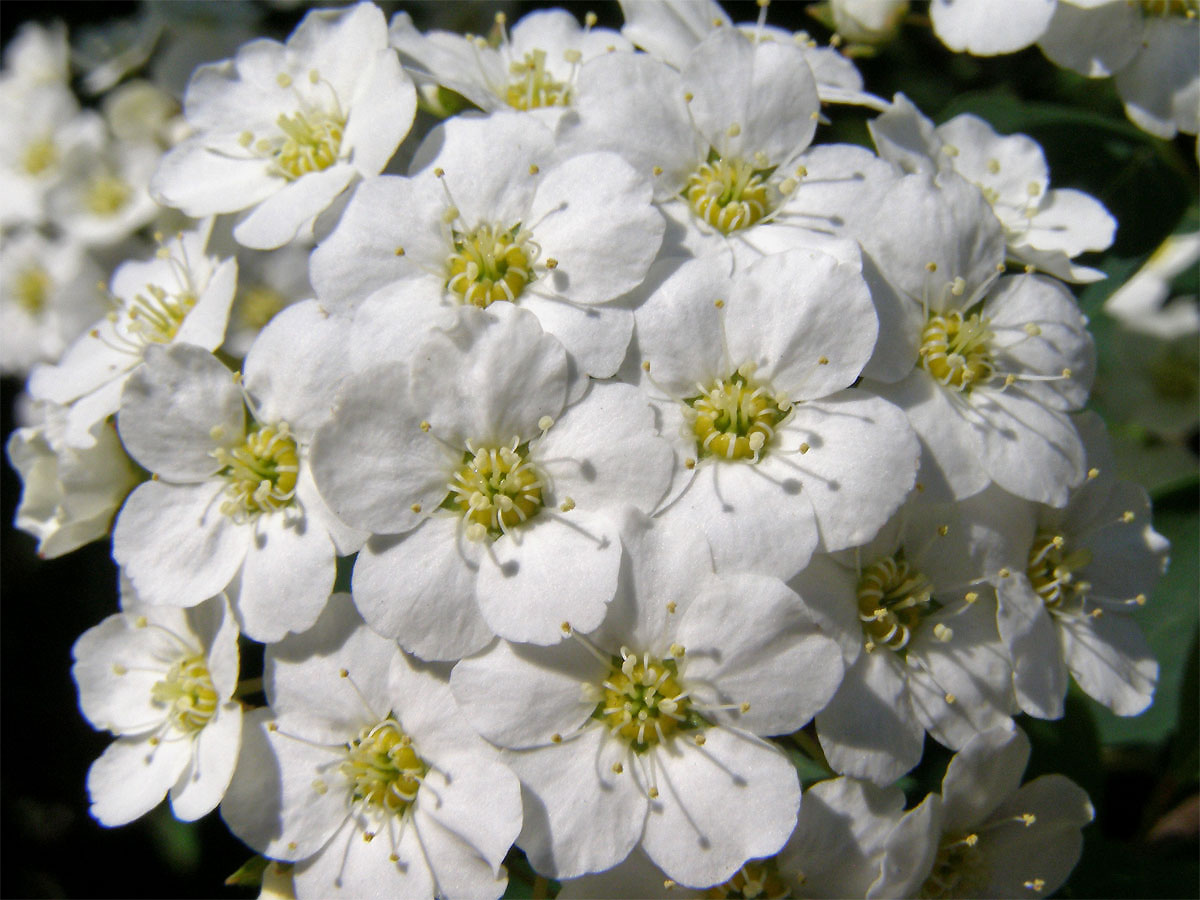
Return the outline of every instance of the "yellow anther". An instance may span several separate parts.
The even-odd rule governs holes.
[[[999,577],[1003,578],[1007,578],[1011,576],[1011,572],[1008,568],[1004,567],[997,572]]]
[[[948,525],[944,524],[939,526],[936,530],[939,536],[947,536],[949,529]]]
[[[434,176],[439,179],[444,177],[444,170],[440,167],[435,167],[433,171]]]
[[[1036,815],[1032,813],[1024,813],[1019,816],[1020,819],[1025,826],[1029,827],[1036,823]]]
[[[1023,886],[1036,892],[1040,892],[1044,889],[1045,881],[1040,878],[1036,878],[1029,881],[1024,882]]]
[[[1135,513],[1131,510],[1127,510],[1122,513],[1121,517],[1121,521],[1126,524],[1131,523],[1135,520]]]
[[[430,423],[426,420],[422,420],[419,425],[420,431],[427,433],[430,431],[431,427]]]
[[[277,85],[283,88],[287,88],[291,86],[293,82],[291,76],[285,73],[279,73],[276,78]]]
[[[422,512],[422,506],[419,502],[417,503],[413,503],[410,507],[411,511],[415,514]]]
[[[799,446],[799,451],[802,455],[806,454],[810,451],[811,447],[807,442],[802,442]]]
[[[564,634],[570,634],[572,630],[572,627],[569,622],[565,621],[561,623],[560,628]]]
[[[657,799],[659,795],[658,789],[655,787],[651,787],[648,792],[649,799]]]
[[[365,843],[370,843],[374,838],[376,833],[368,831],[364,831],[362,838]]]
[[[611,767],[611,771],[615,774],[622,774],[624,770],[622,763],[618,762],[614,762]]]
[[[672,643],[669,650],[671,656],[678,659],[684,656],[686,651],[684,646],[678,643]]]
[[[1029,336],[1034,337],[1041,335],[1041,328],[1033,322],[1024,324],[1023,329]]]
[[[342,678],[349,678],[349,671],[345,668],[340,668],[339,671],[339,676]]]
[[[673,601],[669,601],[666,605],[667,612],[671,614],[675,613],[677,609],[677,604]]]
[[[115,675],[119,676],[123,676],[128,673],[128,669],[123,665],[115,662],[112,666],[112,670]]]
[[[1133,599],[1136,605],[1140,606],[1144,606],[1147,601],[1147,596],[1143,593],[1138,593]]]
[[[1001,169],[1000,163],[996,158],[992,158],[986,161],[987,171],[993,174],[998,174]]]
[[[689,457],[684,460],[685,469],[686,468],[689,470],[693,470],[697,463],[696,458]]]
[[[552,257],[548,257],[545,262],[546,268],[551,270],[556,269],[559,264],[558,260]]]
[[[537,424],[539,429],[544,432],[549,430],[554,425],[554,419],[548,415],[540,417]]]
[[[821,355],[817,361],[818,365],[829,365],[829,360],[827,356]]]
[[[569,496],[564,498],[563,502],[559,506],[560,511],[564,513],[572,511],[576,506],[575,501]]]
[[[970,604],[976,602],[979,598],[979,593],[971,591],[966,593],[964,596],[964,601]]]
[[[938,267],[936,262],[930,261],[925,266],[926,270],[930,273],[935,273]]]
[[[529,175],[537,175],[540,171],[539,167],[535,164],[531,164],[529,167]]]
[[[551,742],[557,744],[561,743],[563,739],[560,733],[553,733],[550,738]]]
[[[398,246],[394,252],[394,255],[398,257],[404,257],[406,252],[403,246]]]
[[[1087,477],[1090,481],[1096,478],[1101,474],[1099,468],[1093,467],[1087,471]]]
[[[945,643],[951,640],[953,636],[953,630],[942,623],[937,623],[933,630],[934,637],[940,642]]]
[[[741,132],[741,126],[737,123],[732,123],[727,130],[727,135],[732,138],[739,136]]]
[[[662,175],[663,171],[662,166],[655,165],[652,169],[652,173],[654,176],[658,176]]]
[[[751,703],[744,701],[739,705],[739,709],[741,713],[748,713],[751,708]]]

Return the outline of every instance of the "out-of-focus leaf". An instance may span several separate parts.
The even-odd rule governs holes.
[[[180,821],[174,818],[168,806],[164,802],[151,812],[148,818],[149,831],[159,854],[173,870],[181,872],[195,872],[198,868],[201,856],[201,844],[199,831],[196,823]]]
[[[1024,780],[1028,781],[1043,774],[1058,772],[1071,779],[1087,792],[1094,804],[1099,804],[1103,785],[1099,739],[1091,708],[1094,704],[1082,694],[1072,691],[1067,695],[1063,718],[1052,721],[1023,716],[1017,722],[1030,738],[1032,749]]]
[[[1057,896],[1068,898],[1175,898],[1183,896],[1195,897],[1200,868],[1194,854],[1178,855],[1151,853],[1143,847],[1103,838],[1095,827],[1085,829],[1083,855],[1071,878]]]
[[[229,886],[258,887],[262,886],[263,874],[270,861],[262,855],[255,855],[248,860],[234,872],[226,878],[225,884]]]

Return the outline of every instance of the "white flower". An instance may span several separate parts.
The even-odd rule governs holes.
[[[569,377],[567,357],[560,344],[542,331],[533,315],[506,303],[484,311],[463,307],[454,327],[434,333],[414,354],[413,368],[392,363],[347,376],[331,420],[318,430],[312,455],[315,479],[330,508],[348,524],[375,533],[355,562],[352,594],[369,625],[424,658],[453,659],[482,648],[493,635],[545,644],[563,639],[559,624],[566,618],[589,630],[599,624],[616,589],[622,552],[609,513],[629,502],[649,511],[665,493],[673,467],[670,449],[656,433],[650,406],[628,385],[596,382],[575,402],[584,385]]]
[[[936,182],[926,174],[904,175],[855,226],[853,210],[846,213],[866,252],[888,281],[872,285],[881,320],[880,339],[866,373],[868,387],[905,410],[924,447],[919,481],[933,498],[970,497],[992,481],[1021,497],[1060,506],[1084,476],[1083,450],[1068,414],[1084,404],[1095,369],[1095,349],[1076,301],[1058,281],[1032,274],[996,277],[1002,268],[1003,240],[998,222],[978,189],[948,171]]]
[[[31,230],[22,230],[7,238],[0,249],[0,318],[3,322],[3,333],[0,337],[0,368],[9,373],[24,374],[37,362],[57,362],[69,344],[104,312],[103,296],[96,287],[101,275],[100,270],[77,243],[64,239],[48,239]]]
[[[379,9],[368,2],[347,9],[311,11],[284,45],[263,38],[244,45],[233,60],[202,66],[193,74],[185,98],[185,114],[196,133],[165,156],[150,188],[157,199],[192,216],[250,210],[234,230],[235,239],[247,246],[266,250],[288,243],[357,178],[380,173],[410,127],[415,110],[415,92],[387,41],[386,24]]]
[[[1138,715],[1152,702],[1159,667],[1131,613],[1144,605],[1166,563],[1168,543],[1150,524],[1150,505],[1144,490],[1131,482],[1118,481],[1103,422],[1092,413],[1079,417],[1089,468],[1088,478],[1062,509],[1023,503],[993,493],[985,507],[985,520],[1008,543],[1004,569],[992,577],[999,598],[998,628],[1013,657],[1016,694],[1026,712],[1044,718],[1061,718],[1069,671],[1083,691],[1120,715]]]
[[[66,87],[70,73],[70,57],[66,28],[62,22],[55,22],[48,26],[32,21],[27,21],[22,24],[4,50],[3,70],[0,74],[0,90],[21,89],[54,82]]]
[[[719,566],[745,565],[786,578],[805,566],[815,549],[836,550],[868,541],[904,500],[915,481],[918,447],[901,411],[864,390],[850,390],[876,343],[877,322],[868,290],[857,267],[816,251],[792,251],[766,257],[729,278],[721,259],[694,260],[682,265],[635,313],[645,376],[642,387],[662,413],[663,429],[683,463],[684,490],[666,514],[706,533]]]
[[[150,178],[158,163],[161,153],[156,143],[111,141],[101,151],[85,156],[77,154],[66,168],[62,182],[48,192],[47,201],[50,218],[71,237],[88,246],[116,244],[155,218],[162,210],[147,192]]]
[[[207,350],[187,344],[149,350],[146,363],[127,383],[117,421],[121,438],[132,457],[157,476],[132,493],[121,511],[114,530],[113,554],[146,603],[187,606],[228,587],[244,632],[258,640],[277,640],[288,632],[310,627],[323,607],[334,584],[336,548],[344,539],[352,553],[362,541],[336,522],[320,500],[308,470],[306,445],[312,434],[311,416],[322,414],[311,406],[300,379],[289,379],[285,328],[280,338],[257,345],[246,362],[246,382],[255,399],[247,400],[238,379]],[[251,422],[247,428],[245,405],[251,402]]]
[[[610,302],[640,285],[659,249],[666,223],[651,202],[649,173],[637,173],[615,153],[589,153],[563,160],[549,128],[518,113],[498,113],[485,119],[457,117],[434,129],[418,151],[412,178],[384,176],[362,182],[332,235],[318,247],[311,259],[312,279],[320,300],[337,312],[358,306],[373,293],[372,304],[396,319],[399,330],[418,334],[447,317],[447,308],[464,304],[485,308],[497,301],[509,301],[535,314],[545,330],[561,340],[587,375],[611,377],[624,357],[634,321],[628,309]]]
[[[521,801],[518,780],[463,720],[444,681],[407,661],[394,644],[364,627],[347,595],[334,595],[313,629],[267,647],[264,680],[271,707],[250,713],[236,773],[221,805],[222,817],[236,835],[267,857],[298,862],[292,873],[297,897],[498,898],[508,881],[501,863],[521,827]]]
[[[22,497],[16,512],[15,526],[38,539],[38,554],[43,558],[55,558],[108,534],[115,514],[140,477],[121,445],[111,423],[97,423],[93,428],[93,446],[79,449],[64,442],[65,410],[52,404],[35,404],[35,412],[43,421],[14,430],[6,447],[9,460],[22,479]]]
[[[148,261],[126,261],[115,270],[110,285],[112,312],[70,346],[57,365],[37,367],[30,375],[29,390],[34,397],[70,406],[65,441],[73,445],[88,446],[91,442],[90,428],[119,409],[122,389],[131,372],[141,365],[147,346],[190,343],[211,351],[221,345],[237,279],[236,260],[219,261],[205,253],[212,219],[167,242],[161,241],[157,255]]]
[[[622,863],[605,872],[566,881],[557,897],[564,899],[628,897],[671,899],[676,898],[827,898],[870,897],[872,884],[879,880],[886,839],[902,816],[905,795],[896,785],[884,789],[857,779],[841,777],[822,781],[804,790],[796,829],[781,850],[772,857],[747,860],[731,878],[718,885],[692,890],[666,878],[639,847]]]
[[[940,794],[932,794],[905,816],[889,836],[882,875],[869,896],[898,896],[1000,898],[1050,896],[1064,883],[1081,854],[1081,828],[1093,820],[1093,809],[1084,790],[1062,775],[1049,774],[1020,785],[1030,750],[1029,740],[1012,724],[979,734],[949,762]]]
[[[108,618],[82,635],[73,647],[73,676],[78,687],[82,712],[95,727],[112,731],[118,738],[91,767],[87,781],[92,813],[103,825],[122,825],[150,811],[169,790],[172,811],[180,820],[194,820],[216,808],[233,774],[242,728],[242,705],[231,699],[238,681],[237,630],[224,597],[215,597],[189,611],[135,606]]]
[[[89,110],[81,111],[73,94],[65,84],[50,82],[18,90],[11,82],[0,85],[0,225],[40,225],[46,218],[46,193],[61,181],[66,171],[65,163],[81,154],[85,156],[98,151],[105,141],[104,123],[99,115]]]
[[[631,44],[616,31],[593,27],[595,16],[589,13],[583,29],[573,15],[562,9],[537,10],[521,18],[508,33],[502,13],[497,15],[498,47],[482,38],[435,30],[424,35],[417,31],[407,13],[398,13],[392,20],[389,33],[392,45],[398,49],[422,87],[437,84],[455,91],[487,113],[507,108],[522,110],[546,110],[549,124],[553,124],[562,108],[572,105],[575,79],[581,63],[613,50],[631,51]]]
[[[1011,664],[996,629],[994,592],[979,584],[988,573],[993,543],[973,528],[969,502],[939,507],[911,502],[869,543],[854,550],[816,558],[788,583],[821,619],[825,632],[836,636],[845,656],[846,674],[838,693],[816,717],[817,732],[826,756],[834,770],[886,786],[920,761],[926,732],[948,747],[959,749],[977,733],[1007,721],[1014,708]]]
[[[984,120],[969,114],[959,115],[935,128],[905,96],[897,95],[890,109],[867,125],[881,155],[906,171],[936,172],[951,169],[979,188],[1004,228],[1010,258],[1021,264],[1045,271],[1069,281],[1090,282],[1105,277],[1101,271],[1073,264],[1071,258],[1084,252],[1105,250],[1111,245],[1117,223],[1097,200],[1078,190],[1049,188],[1049,172],[1040,145],[1024,135],[999,136]]]
[[[739,31],[755,42],[773,42],[800,48],[816,79],[818,93],[822,102],[860,104],[879,108],[882,101],[864,92],[862,78],[852,62],[832,47],[819,47],[804,30],[793,33],[765,24],[765,10],[756,23],[741,23],[735,26],[727,13],[715,0],[619,0],[626,20],[622,33],[648,54],[681,71],[692,49],[715,30],[726,28]]]
[[[608,54],[589,62],[581,72],[577,101],[578,119],[563,120],[559,137],[574,153],[595,148],[620,154],[640,173],[653,173],[655,200],[684,233],[677,239],[690,254],[703,255],[725,247],[752,243],[757,231],[774,220],[799,182],[799,158],[814,137],[820,106],[813,74],[802,51],[792,44],[753,41],[736,29],[718,28],[692,49],[681,72],[646,54]]]
[[[451,688],[468,721],[485,737],[510,751],[505,758],[521,779],[528,796],[524,826],[518,842],[540,873],[566,878],[610,868],[639,846],[669,877],[685,885],[710,885],[730,877],[746,860],[776,853],[792,830],[801,798],[795,770],[779,749],[756,736],[790,732],[803,725],[833,691],[840,677],[840,653],[818,630],[799,599],[777,579],[745,572],[714,575],[707,546],[692,530],[667,528],[631,511],[620,530],[628,560],[627,575],[602,627],[586,638],[563,625],[578,641],[548,648],[497,643],[485,653],[459,662],[451,674]]]
[[[1166,302],[1175,296],[1171,284],[1178,276],[1193,270],[1200,259],[1200,231],[1171,235],[1158,247],[1142,267],[1106,299],[1103,309],[1105,313],[1119,320],[1126,328],[1164,339],[1195,335],[1200,329],[1200,315],[1195,296],[1181,296],[1172,302]]]

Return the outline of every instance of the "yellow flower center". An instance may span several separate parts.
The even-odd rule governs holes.
[[[775,432],[776,426],[785,419],[791,407],[790,403],[772,392],[768,386],[753,378],[753,366],[744,366],[727,378],[718,380],[706,388],[699,384],[702,394],[685,400],[700,455],[730,460],[757,460]]]
[[[175,337],[184,319],[198,301],[196,295],[191,290],[184,290],[178,293],[169,293],[159,285],[148,284],[145,291],[124,302],[127,330],[143,344],[152,343],[169,344]]]
[[[1087,566],[1092,560],[1092,553],[1084,547],[1069,552],[1062,536],[1045,531],[1039,531],[1031,548],[1027,568],[1027,574],[1035,591],[1042,599],[1047,609],[1053,613],[1068,614],[1080,612],[1090,586],[1087,582],[1076,579],[1075,573]]]
[[[533,280],[532,266],[538,256],[538,248],[530,239],[530,232],[522,230],[519,224],[507,229],[497,224],[480,226],[469,232],[453,232],[454,251],[447,260],[449,275],[446,287],[460,296],[462,301],[484,309],[493,302],[502,300],[515,301],[529,282]]]
[[[247,327],[259,329],[265,326],[286,304],[286,300],[281,293],[265,285],[253,285],[239,292],[236,303],[236,314],[239,321]]]
[[[52,278],[44,268],[34,265],[20,271],[14,280],[13,293],[18,306],[31,315],[37,316],[46,306],[53,284]]]
[[[774,192],[766,181],[769,171],[755,169],[751,164],[738,158],[728,160],[715,157],[699,166],[689,177],[684,193],[695,215],[724,234],[754,225],[772,210]]]
[[[960,311],[955,310],[943,315],[932,315],[925,326],[919,351],[919,363],[941,384],[956,391],[969,390],[973,385],[990,380],[995,373],[989,343],[993,336],[988,321],[975,313],[964,319]]]
[[[527,459],[528,447],[514,438],[511,446],[473,448],[469,443],[460,465],[449,484],[449,493],[441,505],[462,515],[466,523],[466,534],[471,540],[494,539],[537,515],[542,508],[544,482],[537,468]]]
[[[352,799],[395,816],[402,816],[415,799],[422,780],[428,770],[428,766],[413,749],[411,740],[404,732],[394,718],[390,716],[374,726],[362,729],[357,737],[346,744],[346,758],[339,768],[352,784]]]
[[[229,499],[222,504],[221,511],[239,521],[247,520],[265,512],[274,512],[285,508],[293,502],[299,468],[297,444],[285,421],[272,426],[264,425],[250,432],[241,446],[232,449],[218,448],[212,452],[221,468],[220,474],[228,483],[225,490]]]
[[[165,680],[155,683],[151,690],[153,700],[157,703],[170,707],[169,717],[172,724],[181,731],[194,732],[203,728],[215,713],[219,701],[203,656],[193,655],[179,660],[170,669]]]
[[[903,650],[909,642],[912,632],[931,609],[931,585],[929,579],[922,574],[913,570],[903,558],[889,556],[876,561],[865,569],[859,579],[857,587],[858,610],[864,633],[864,644],[869,651],[882,644],[895,652]]]
[[[47,136],[33,140],[25,147],[21,157],[21,167],[25,173],[31,176],[40,175],[55,166],[59,160],[59,154],[58,149],[52,137]]]
[[[601,683],[602,696],[592,716],[604,723],[613,735],[623,740],[637,753],[643,753],[667,739],[678,731],[696,730],[708,724],[698,713],[692,710],[690,700],[678,680],[678,669],[676,659],[651,659],[647,653],[639,657],[622,647],[621,657],[613,657],[611,669]]]
[[[121,178],[107,174],[100,174],[89,179],[83,198],[84,205],[92,214],[103,217],[112,217],[128,204],[133,192],[132,187]]]
[[[276,122],[283,135],[273,153],[273,165],[277,173],[291,181],[309,173],[329,168],[338,160],[345,124],[345,117],[327,113],[319,109],[306,111],[300,110],[291,115],[281,114]]]
[[[930,874],[920,889],[918,897],[928,900],[948,900],[952,898],[967,898],[983,896],[990,880],[986,859],[977,846],[978,838],[974,833],[961,838],[944,838],[941,843]]]
[[[513,61],[510,65],[510,73],[513,77],[502,97],[511,107],[521,110],[526,110],[544,107],[570,105],[570,86],[554,79],[545,68],[546,53],[542,50],[535,50],[530,53],[526,53],[522,61]]]
[[[784,900],[791,897],[790,888],[779,873],[777,864],[774,858],[748,861],[732,878],[722,884],[710,888],[702,895],[710,900]]]

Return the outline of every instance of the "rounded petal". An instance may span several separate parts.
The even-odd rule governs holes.
[[[242,709],[239,702],[231,702],[222,705],[195,738],[194,751],[188,765],[170,790],[171,810],[177,818],[184,821],[194,821],[215,809],[220,802],[232,778],[241,743]]]
[[[152,746],[145,738],[122,737],[114,741],[90,767],[87,779],[87,788],[91,802],[90,813],[105,826],[124,825],[145,814],[159,804],[186,766],[193,751],[192,740],[164,741]]]
[[[981,57],[1016,52],[1036,42],[1046,30],[1055,11],[1055,0],[1013,0],[1001,11],[987,0],[934,0],[929,11],[935,32],[945,45],[956,52],[967,52]]]
[[[130,495],[117,519],[113,535],[113,556],[133,583],[142,602],[175,606],[192,606],[223,591],[235,577],[241,567],[251,539],[251,529],[236,524],[219,509],[223,482],[209,481],[193,485],[169,485],[154,480],[141,485]]]
[[[706,729],[704,746],[680,738],[673,747],[655,752],[653,777],[659,796],[650,803],[642,845],[646,853],[669,877],[684,884],[712,885],[731,877],[747,859],[767,857],[778,851],[794,829],[800,805],[800,787],[795,769],[779,749],[745,733],[719,727]]]

